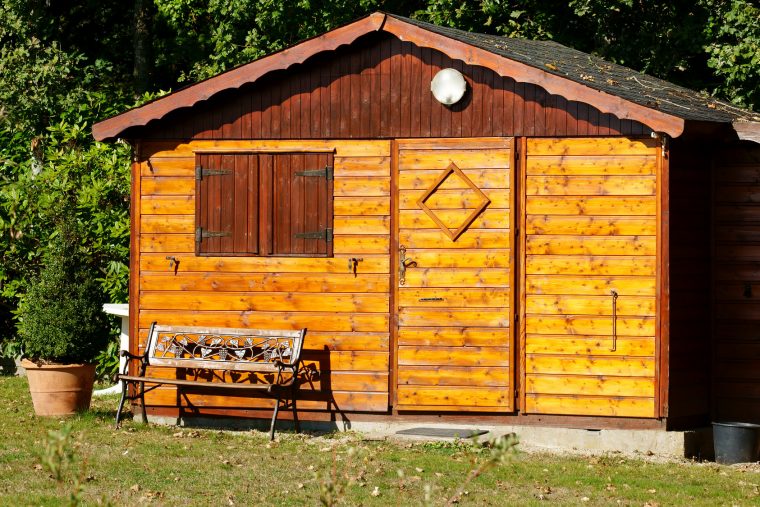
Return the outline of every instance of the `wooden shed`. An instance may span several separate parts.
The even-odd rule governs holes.
[[[141,348],[151,322],[173,325],[308,329],[305,351],[311,381],[302,384],[304,418],[318,420],[446,420],[561,425],[571,427],[683,428],[722,418],[760,422],[760,151],[760,116],[550,41],[530,41],[463,32],[384,13],[377,13],[96,124],[92,132],[97,140],[125,139],[133,146],[130,314],[133,353]],[[170,385],[148,393],[148,414],[267,417],[266,399],[178,393]],[[444,68],[457,70],[467,82],[463,98],[444,106],[431,94],[431,80]]]

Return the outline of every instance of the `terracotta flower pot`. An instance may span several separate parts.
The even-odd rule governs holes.
[[[91,399],[95,375],[95,365],[87,364],[57,365],[38,365],[28,360],[23,360],[22,365],[26,370],[35,413],[40,416],[52,416],[69,415],[89,408]]]

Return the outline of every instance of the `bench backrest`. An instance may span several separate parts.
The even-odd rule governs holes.
[[[279,361],[287,365],[294,365],[299,361],[306,329],[298,330],[272,330],[165,326],[154,323],[148,336],[148,364],[152,366],[165,366],[189,368],[203,368],[240,371],[272,372],[279,371],[275,362]]]

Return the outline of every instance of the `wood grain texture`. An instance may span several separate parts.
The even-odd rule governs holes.
[[[760,151],[753,145],[742,143],[716,152],[713,161],[712,198],[712,270],[713,274],[710,290],[712,301],[698,301],[694,304],[710,304],[713,311],[712,354],[710,367],[713,373],[710,389],[712,396],[712,412],[709,416],[717,420],[739,418],[743,421],[760,423],[760,412],[756,408],[760,399],[760,377],[758,373],[758,353],[755,345],[760,337],[760,314],[757,300],[760,295],[760,286],[757,282],[760,271],[757,226],[760,221],[760,208],[756,204],[760,195]],[[674,332],[680,331],[674,324]],[[698,242],[693,248],[701,247]],[[679,278],[672,282],[678,284]],[[702,350],[707,351],[707,345]]]
[[[528,80],[517,83],[506,74],[499,74],[485,67],[466,64],[439,51],[401,41],[391,34],[377,33],[289,69],[285,78],[263,74],[253,85],[224,96],[213,97],[193,108],[175,112],[145,129],[147,137],[187,137],[198,139],[284,138],[289,139],[340,138],[346,139],[427,137],[438,138],[512,136],[648,134],[649,130],[637,123],[602,114],[585,104],[586,116],[577,115],[575,103],[559,100]],[[451,110],[434,100],[428,88],[432,76],[439,70],[448,67],[458,68],[465,76],[471,89],[472,100]],[[564,146],[548,146],[546,153],[564,153]],[[488,149],[487,141],[478,147]],[[470,62],[471,54],[463,59]]]
[[[228,327],[270,327],[288,329],[309,328],[304,350],[304,366],[311,371],[312,383],[303,389],[319,392],[324,401],[308,399],[303,403],[318,411],[338,407],[353,411],[388,411],[390,325],[389,288],[390,196],[387,186],[390,179],[389,142],[368,142],[195,141],[189,143],[157,142],[146,148],[149,158],[138,166],[148,184],[141,202],[140,234],[139,281],[140,291],[134,300],[143,343],[150,323]],[[196,227],[195,155],[216,168],[231,171],[229,182],[209,187],[218,195],[213,204],[203,204],[206,219],[220,220],[225,213],[232,219],[232,233],[238,222],[259,213],[263,219],[273,218],[279,225],[258,236],[261,247],[276,257],[220,256],[222,250],[237,245],[218,238],[214,246],[220,253],[197,257],[190,246]],[[335,257],[318,257],[321,251],[306,240],[293,240],[292,233],[327,225],[327,212],[333,215]],[[297,172],[335,165],[336,206],[323,204],[319,199],[333,194],[333,188],[312,188],[316,179],[297,176]],[[197,406],[212,410],[234,407],[256,407],[268,400],[244,401],[198,392],[191,400]],[[246,192],[252,167],[258,167],[257,183],[273,186],[271,203],[262,192],[259,204],[251,207],[245,199],[257,192]],[[355,275],[347,260],[360,257]],[[278,205],[277,195],[288,197],[289,206]],[[151,397],[156,405],[177,398]],[[170,254],[179,261],[171,267],[166,256]],[[245,169],[246,182],[236,176]],[[229,208],[225,202],[229,197],[235,202]],[[302,153],[313,149],[313,155]]]
[[[403,285],[397,280],[395,307],[398,321],[396,361],[396,408],[401,411],[505,411],[513,409],[512,352],[511,322],[513,318],[511,277],[513,228],[511,219],[513,142],[509,139],[435,139],[398,141],[398,243],[404,247],[406,259],[413,263],[406,268]],[[446,130],[466,135],[453,114],[446,113]],[[471,186],[485,193],[491,203],[473,217],[483,199]],[[483,109],[466,121],[483,124]],[[463,224],[467,225],[461,235],[452,239],[450,232],[459,229]],[[462,169],[461,173],[450,169],[452,163]],[[418,203],[424,194],[426,211]],[[401,263],[397,255],[393,263]]]
[[[526,183],[524,300],[525,322],[525,408],[529,413],[654,417],[659,416],[658,395],[658,311],[659,211],[657,169],[657,145],[650,139],[610,138],[532,139],[527,140]]]

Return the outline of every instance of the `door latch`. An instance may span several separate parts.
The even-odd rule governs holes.
[[[403,286],[405,283],[406,268],[411,267],[417,267],[417,262],[410,258],[406,258],[406,248],[403,244],[399,248],[399,285]]]

